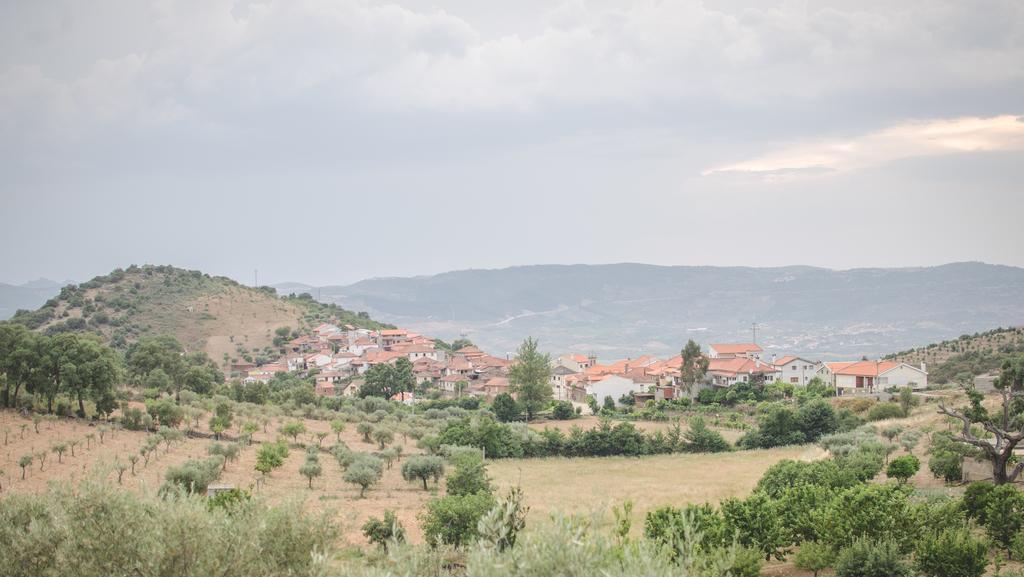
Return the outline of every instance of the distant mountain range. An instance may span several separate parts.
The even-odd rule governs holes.
[[[18,309],[33,310],[39,307],[48,299],[58,294],[61,287],[71,284],[71,280],[61,283],[48,279],[42,278],[19,285],[15,285],[0,283],[0,319],[10,318]]]
[[[803,266],[770,268],[659,266],[637,264],[525,266],[494,270],[467,270],[422,277],[369,279],[346,286],[313,287],[296,283],[278,286],[280,293],[303,291],[351,310],[367,311],[374,318],[448,340],[464,336],[496,354],[512,352],[525,336],[539,337],[543,350],[594,353],[603,358],[635,356],[644,353],[668,356],[676,353],[689,337],[703,343],[752,339],[755,322],[758,342],[771,352],[803,354],[818,358],[846,358],[873,357],[994,327],[1024,324],[1024,269],[970,262],[931,267],[913,268],[834,270]]]

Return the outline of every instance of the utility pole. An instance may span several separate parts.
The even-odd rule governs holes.
[[[752,341],[755,345],[756,343],[756,339],[758,323],[754,322],[753,324],[752,322]]]

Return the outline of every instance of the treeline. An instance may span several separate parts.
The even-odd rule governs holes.
[[[113,389],[121,373],[121,363],[118,355],[94,336],[68,333],[51,336],[37,334],[18,324],[0,322],[0,372],[3,376],[3,387],[0,391],[0,404],[4,407],[25,407],[25,394],[33,403],[36,397],[44,401],[47,413],[54,413],[56,400],[59,394],[77,402],[77,414],[85,417],[85,400],[93,402],[98,415],[110,414],[117,407]],[[65,404],[60,412],[70,413],[70,406]]]
[[[708,428],[701,417],[692,419],[686,431],[677,425],[664,432],[644,433],[629,422],[620,422],[613,425],[607,419],[588,431],[575,426],[567,434],[558,429],[545,429],[539,432],[532,430],[520,423],[502,423],[485,414],[448,421],[436,437],[424,437],[420,443],[434,452],[444,445],[468,446],[483,450],[488,458],[562,457],[638,456],[684,452],[718,452],[730,450],[730,445],[719,433]]]

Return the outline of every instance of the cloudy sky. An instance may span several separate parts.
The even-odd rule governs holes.
[[[0,227],[0,281],[21,282],[38,277],[82,280],[131,263],[175,264],[249,281],[258,267],[262,282],[346,283],[363,278],[538,263],[647,262],[661,264],[903,266],[974,260],[1024,266],[1024,4],[1017,0],[696,1],[472,0],[154,0],[8,0],[0,4],[0,192],[5,219]]]

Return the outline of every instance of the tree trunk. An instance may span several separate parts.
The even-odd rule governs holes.
[[[79,409],[78,413],[80,418],[85,418],[85,413],[83,397],[80,389],[77,394],[78,400]]]
[[[1009,480],[1006,472],[1007,456],[1000,454],[998,454],[992,457],[993,481],[994,485],[1001,485],[1007,483]]]
[[[424,490],[426,490],[428,489],[427,480],[424,476],[422,479]]]

